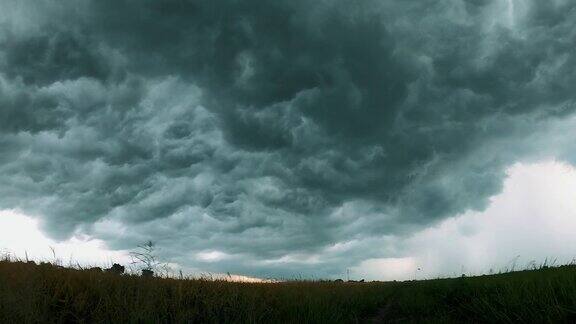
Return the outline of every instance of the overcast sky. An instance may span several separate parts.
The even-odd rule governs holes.
[[[148,0],[0,0],[0,218],[0,248],[19,250],[33,242],[81,246],[77,250],[98,259],[116,257],[147,240],[156,241],[166,261],[192,269],[260,277],[341,277],[346,269],[366,278],[385,279],[478,272],[501,267],[522,256],[524,263],[551,256],[571,260],[575,223],[576,177],[572,166],[576,161],[576,52],[576,3],[571,0],[319,0],[236,1]]]

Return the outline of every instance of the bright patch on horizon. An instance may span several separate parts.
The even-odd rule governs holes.
[[[483,212],[468,212],[453,218],[450,218],[431,228],[421,231],[398,243],[406,258],[388,258],[367,260],[353,270],[355,278],[366,277],[367,279],[406,280],[412,279],[415,275],[419,278],[429,278],[489,273],[513,268],[520,269],[556,260],[557,264],[569,263],[575,258],[576,234],[576,168],[562,162],[553,161],[533,164],[516,164],[509,169],[503,192],[493,197],[490,206]]]
[[[219,261],[225,259],[229,257],[229,255],[223,252],[219,251],[204,251],[206,252],[201,252],[196,255],[199,260],[206,262],[212,262]]]
[[[13,210],[4,210],[0,212],[0,251],[3,251],[21,259],[25,259],[27,255],[30,260],[54,262],[55,258],[64,265],[74,265],[79,264],[85,266],[108,266],[114,262],[118,262],[126,264],[130,262],[130,258],[123,251],[111,251],[106,249],[102,241],[88,238],[84,239],[75,236],[68,240],[61,242],[57,242],[46,237],[39,229],[37,221],[30,217]]]

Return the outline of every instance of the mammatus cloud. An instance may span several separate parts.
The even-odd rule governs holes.
[[[3,1],[0,25],[0,208],[19,208],[39,218],[45,231],[59,240],[79,233],[105,240],[111,248],[126,249],[148,239],[157,240],[171,261],[218,271],[237,271],[251,275],[331,275],[350,265],[391,253],[382,240],[401,236],[466,211],[485,209],[489,197],[500,192],[506,168],[518,161],[565,154],[565,147],[550,145],[556,126],[573,113],[576,57],[573,52],[576,29],[576,6],[569,1],[360,1],[150,1]],[[358,239],[376,242],[353,252],[335,253],[344,245]]]

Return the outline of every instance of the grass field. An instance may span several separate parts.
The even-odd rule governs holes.
[[[0,323],[107,323],[111,322],[132,323],[344,323],[380,322],[485,323],[576,323],[576,266],[544,267],[539,269],[486,276],[404,282],[341,283],[316,281],[312,282],[300,281],[273,283],[246,283],[211,280],[185,280],[161,278],[145,278],[92,271],[61,268],[48,264],[38,265],[21,262],[0,261]]]

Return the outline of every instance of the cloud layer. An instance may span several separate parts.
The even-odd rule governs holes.
[[[566,148],[549,144],[555,129],[574,112],[576,57],[572,48],[576,37],[576,5],[569,1],[508,0],[424,1],[224,1],[111,1],[3,1],[0,21],[0,208],[18,208],[39,218],[45,231],[58,240],[80,233],[103,239],[111,248],[126,249],[148,239],[156,240],[171,261],[216,271],[236,271],[251,275],[331,275],[359,262],[390,253],[385,246],[373,244],[351,251],[340,248],[353,240],[381,242],[429,226],[458,213],[486,208],[489,197],[500,192],[506,168],[517,161],[565,154]]]
[[[558,265],[575,262],[576,256],[572,247],[576,243],[576,239],[573,234],[576,230],[576,202],[573,197],[576,192],[576,168],[567,164],[550,161],[545,163],[525,164],[517,164],[509,169],[503,192],[492,198],[491,206],[482,212],[468,212],[456,217],[447,219],[436,225],[394,242],[399,252],[394,258],[371,259],[363,262],[357,267],[351,269],[352,278],[381,279],[389,280],[438,277],[483,274],[537,267],[545,263]]]

